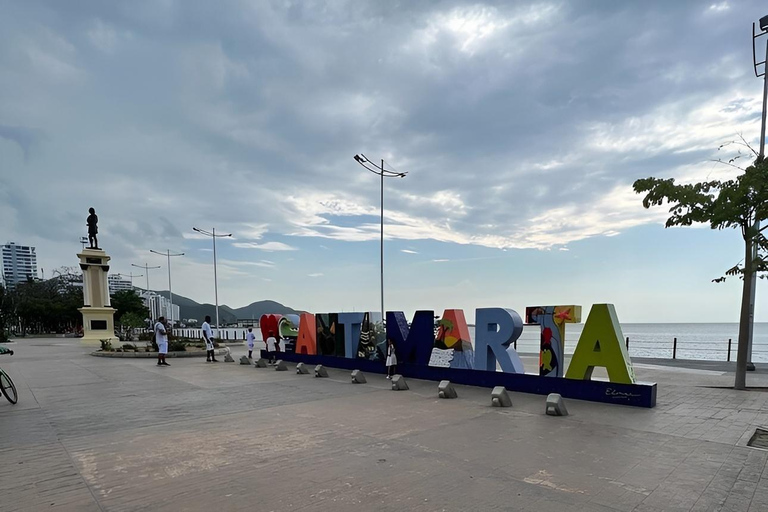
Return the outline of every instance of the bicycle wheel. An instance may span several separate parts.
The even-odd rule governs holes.
[[[4,371],[0,370],[0,390],[7,399],[11,404],[16,404],[18,399],[17,391],[13,382],[11,379]]]

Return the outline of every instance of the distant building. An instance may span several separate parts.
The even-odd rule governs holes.
[[[146,307],[150,310],[151,318],[154,320],[162,316],[169,320],[173,324],[178,323],[180,316],[180,311],[179,306],[174,304],[172,307],[168,298],[156,293],[152,291],[144,291],[139,294],[143,300]]]
[[[18,245],[13,242],[10,242],[2,246],[3,272],[3,279],[6,287],[13,288],[18,284],[38,277],[36,254],[35,247]]]
[[[111,274],[108,277],[109,294],[112,295],[118,291],[127,290],[131,290],[132,286],[130,281],[122,278],[120,275]]]

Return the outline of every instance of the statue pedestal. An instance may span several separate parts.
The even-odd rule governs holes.
[[[84,306],[78,310],[83,314],[83,327],[84,335],[80,342],[90,346],[100,346],[100,340],[110,338],[115,340],[114,322],[113,318],[115,311],[111,306],[108,284],[109,259],[111,259],[103,250],[88,248],[77,254],[80,260],[80,267],[83,272],[83,286]]]

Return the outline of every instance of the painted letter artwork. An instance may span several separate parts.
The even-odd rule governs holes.
[[[447,309],[436,322],[433,310],[417,310],[409,322],[402,311],[387,311],[385,324],[380,313],[330,313],[291,315],[263,315],[260,320],[262,334],[273,332],[286,339],[286,353],[280,355],[284,360],[347,369],[357,369],[367,373],[385,373],[387,339],[392,339],[398,359],[397,372],[406,377],[485,387],[504,386],[507,390],[539,394],[557,393],[570,398],[643,407],[654,407],[656,402],[656,383],[637,383],[615,310],[613,304],[593,304],[567,369],[565,363],[565,324],[581,322],[582,308],[577,305],[555,305],[526,307],[525,323],[539,325],[541,338],[538,368],[535,373],[526,373],[523,362],[514,347],[523,330],[524,321],[515,310],[504,308],[479,308],[475,310],[475,339],[473,343],[463,309]],[[609,380],[592,379],[594,367],[605,367]]]

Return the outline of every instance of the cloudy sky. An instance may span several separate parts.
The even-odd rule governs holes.
[[[113,257],[114,272],[136,272],[131,263],[164,266],[150,273],[151,288],[167,289],[166,261],[148,250],[186,252],[173,261],[173,291],[203,302],[214,299],[211,241],[194,234],[192,226],[234,234],[217,244],[220,302],[236,307],[267,298],[310,311],[379,310],[379,181],[352,159],[359,152],[409,175],[385,182],[385,289],[387,310],[464,308],[471,319],[476,307],[500,306],[523,310],[526,305],[615,303],[621,321],[738,321],[740,282],[710,283],[742,257],[739,233],[698,228],[663,229],[664,209],[645,210],[630,184],[642,176],[674,177],[683,181],[734,177],[740,171],[713,162],[719,145],[742,135],[753,144],[759,139],[762,85],[752,70],[751,23],[768,12],[764,1],[533,2],[232,0],[215,1],[0,1],[0,240],[35,245],[44,271],[75,264],[89,206],[100,215],[100,244]],[[757,320],[768,321],[768,285],[758,287]]]

